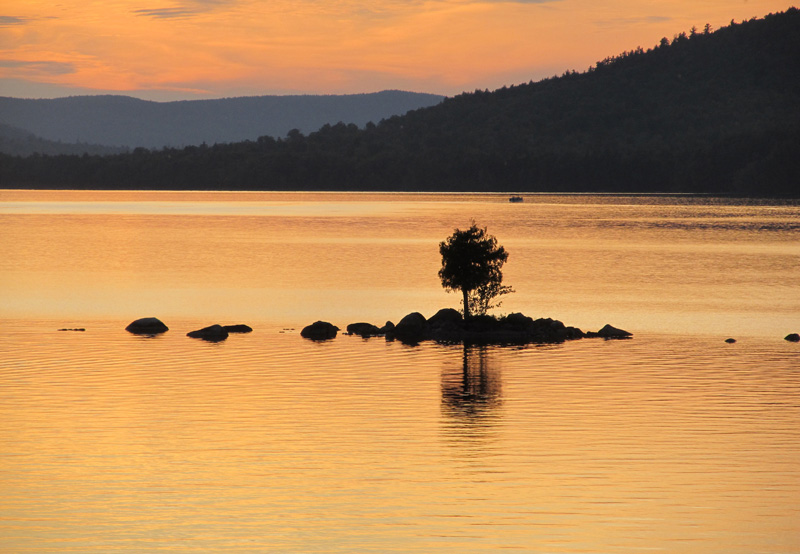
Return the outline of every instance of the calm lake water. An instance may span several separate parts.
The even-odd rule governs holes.
[[[678,197],[529,196],[519,205],[500,195],[323,194],[0,191],[0,520],[0,551],[14,553],[284,552],[289,553],[462,553],[511,551],[543,553],[800,553],[800,345],[782,339],[800,328],[800,207],[794,203]],[[635,333],[629,341],[580,340],[559,345],[479,348],[425,343],[418,346],[346,336],[322,344],[303,340],[298,329],[320,318],[344,327],[355,321],[395,322],[412,310],[429,316],[442,307],[458,307],[459,296],[445,293],[438,282],[438,242],[473,219],[510,251],[505,280],[516,290],[495,313],[521,312],[593,331],[608,323]],[[214,323],[248,323],[255,331],[216,344],[190,339],[185,333]],[[136,337],[123,330],[131,320],[157,315],[171,330],[155,338]]]

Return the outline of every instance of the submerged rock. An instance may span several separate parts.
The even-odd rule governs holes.
[[[339,328],[328,322],[318,321],[303,328],[301,332],[302,337],[312,340],[327,340],[335,338],[339,329]]]
[[[138,319],[129,324],[125,329],[129,332],[135,334],[153,335],[163,333],[170,329],[165,324],[155,317],[147,317]]]
[[[187,336],[193,338],[197,338],[212,342],[218,342],[227,339],[229,335],[227,331],[219,324],[215,324],[198,330],[187,333]]]
[[[738,342],[733,338],[729,338],[725,340],[726,343],[731,344]]]
[[[796,333],[788,334],[785,338],[786,341],[795,342],[800,342],[800,334]]]
[[[632,337],[632,333],[626,331],[621,329],[616,328],[608,324],[607,324],[596,333],[591,333],[587,336],[596,336],[601,338],[610,339],[624,339]]]
[[[363,322],[360,322],[347,325],[347,333],[353,335],[357,335],[365,338],[372,337],[384,334],[380,328],[372,324]]]
[[[237,324],[233,325],[228,325],[222,326],[224,330],[230,333],[235,333],[239,334],[248,333],[252,332],[253,330],[250,326],[243,324]]]

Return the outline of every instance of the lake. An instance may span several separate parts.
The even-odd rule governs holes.
[[[110,553],[168,552],[407,553],[547,552],[800,553],[800,344],[783,340],[800,329],[800,207],[797,202],[674,196],[527,195],[522,203],[508,203],[508,195],[296,193],[0,191],[0,518],[0,552]],[[442,307],[459,307],[459,295],[445,293],[439,282],[439,242],[475,219],[509,251],[504,282],[516,289],[495,312],[552,317],[589,332],[608,323],[635,333],[632,340],[586,339],[553,345],[467,347],[426,343],[417,346],[341,334],[332,341],[312,342],[299,337],[301,327],[321,318],[344,328],[349,323],[395,321],[413,310],[430,316]],[[187,332],[215,323],[251,325],[255,331],[214,344],[186,337]],[[171,330],[153,338],[128,334],[125,325],[146,315],[159,317]]]

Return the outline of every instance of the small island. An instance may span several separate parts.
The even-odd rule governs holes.
[[[419,312],[409,313],[395,325],[390,322],[381,327],[367,322],[352,323],[347,326],[346,334],[367,338],[384,336],[387,340],[398,340],[406,344],[417,344],[424,341],[431,341],[448,344],[459,343],[472,344],[518,345],[523,344],[550,344],[586,338],[623,339],[632,338],[632,333],[607,325],[596,332],[585,332],[578,328],[566,325],[560,321],[549,318],[534,319],[518,312],[501,317],[485,315],[465,319],[459,311],[446,307],[427,319]],[[340,328],[328,322],[318,321],[301,330],[301,337],[317,341],[331,340],[336,337]]]
[[[399,340],[410,345],[429,340],[444,343],[495,344],[559,343],[569,340],[596,337],[608,339],[632,338],[632,333],[607,325],[596,332],[586,332],[550,318],[535,319],[516,312],[499,318],[486,313],[491,309],[500,306],[500,302],[493,303],[498,297],[514,292],[510,286],[503,285],[502,267],[510,255],[485,228],[481,228],[473,221],[467,230],[455,229],[453,234],[438,245],[443,262],[438,274],[445,290],[461,293],[463,313],[451,308],[442,309],[427,320],[419,311],[408,314],[395,325],[389,321],[382,327],[366,322],[353,323],[347,326],[347,334],[364,337],[385,336],[387,340]],[[301,336],[311,340],[329,340],[335,338],[340,328],[328,322],[318,321],[301,330]]]

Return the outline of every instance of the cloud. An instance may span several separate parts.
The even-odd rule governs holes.
[[[219,6],[233,3],[233,0],[190,0],[186,3],[173,8],[146,8],[134,10],[133,13],[140,16],[149,17],[159,19],[185,19],[214,9]]]
[[[45,75],[49,76],[70,74],[76,72],[74,64],[67,62],[45,61],[4,60],[0,60],[0,68],[12,69],[16,73],[28,75]]]
[[[673,18],[668,16],[646,16],[642,17],[629,17],[606,20],[599,20],[595,21],[595,24],[602,27],[610,27],[634,25],[657,23],[662,23],[673,20]]]
[[[0,27],[6,26],[23,25],[27,24],[31,20],[27,18],[18,17],[10,16],[0,16]]]
[[[133,12],[136,14],[142,16],[160,19],[175,19],[191,17],[202,10],[200,10],[184,7],[177,7],[175,8],[140,9]]]

